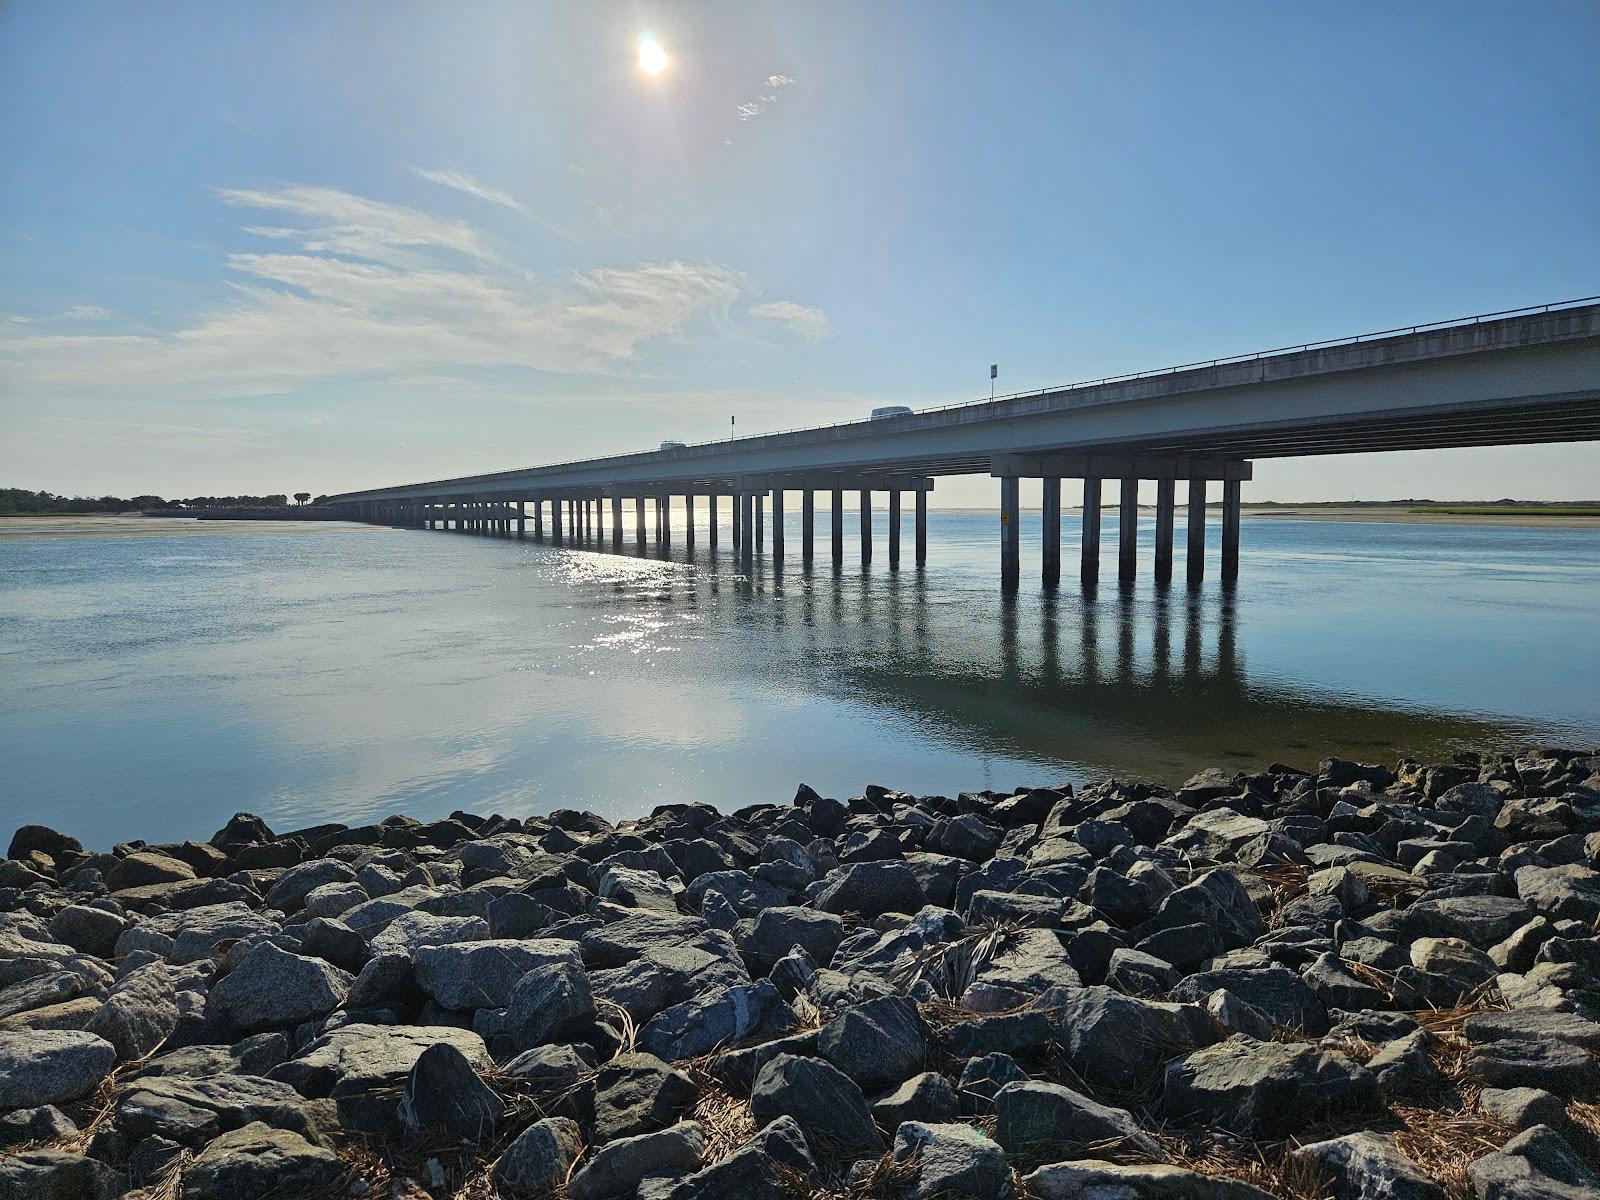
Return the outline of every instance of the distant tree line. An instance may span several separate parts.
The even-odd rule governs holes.
[[[170,500],[154,495],[143,495],[127,498],[112,496],[90,497],[67,497],[47,492],[12,488],[0,488],[0,515],[121,513],[167,511],[203,508],[246,508],[287,507],[290,501],[287,494],[223,496],[202,496]]]

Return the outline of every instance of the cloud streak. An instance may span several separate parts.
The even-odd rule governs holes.
[[[759,319],[779,322],[786,325],[798,336],[810,343],[817,343],[831,335],[832,329],[827,317],[822,310],[789,301],[772,301],[754,305],[748,310],[751,316]]]
[[[0,335],[0,378],[9,392],[69,393],[109,385],[194,398],[286,393],[324,382],[496,368],[578,375],[616,375],[634,372],[644,346],[686,332],[699,320],[727,313],[747,286],[742,275],[722,266],[673,260],[579,271],[543,281],[505,266],[478,230],[465,223],[327,188],[291,185],[275,189],[220,189],[217,195],[230,205],[276,215],[286,226],[247,226],[255,235],[293,244],[274,252],[227,255],[230,297],[181,329],[162,335],[36,333],[28,327]]]
[[[741,122],[749,122],[761,115],[766,109],[777,101],[782,90],[790,86],[796,81],[792,78],[781,74],[767,76],[763,90],[756,99],[736,105],[736,115]]]
[[[485,185],[470,175],[463,172],[445,169],[432,169],[413,166],[415,173],[427,180],[488,202],[520,212],[527,213],[525,206],[508,192]]]

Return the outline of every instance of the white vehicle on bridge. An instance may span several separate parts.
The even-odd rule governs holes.
[[[661,451],[673,450],[685,448],[685,443],[674,440],[665,440],[660,443],[658,449]]]
[[[902,405],[877,406],[871,410],[870,419],[879,420],[904,415],[908,415],[913,412],[910,407]]]

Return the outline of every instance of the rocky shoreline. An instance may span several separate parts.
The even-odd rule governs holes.
[[[492,1195],[600,1200],[760,1200],[770,1197],[1260,1200],[1263,1195],[1348,1200],[1570,1200],[1600,1193],[1600,752],[1546,749],[1392,767],[1328,759],[1316,771],[1204,772],[1177,790],[1126,782],[917,797],[876,787],[842,802],[812,792],[723,816],[707,806],[671,806],[615,827],[588,813],[327,825],[283,833],[241,813],[208,841],[92,852],[49,827],[24,826],[0,866],[0,1200],[104,1200],[127,1193],[185,1200]]]

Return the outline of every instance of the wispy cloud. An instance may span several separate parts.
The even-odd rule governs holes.
[[[3,318],[6,322],[17,325],[66,320],[101,320],[109,318],[111,314],[107,309],[97,305],[78,305],[60,312],[38,316],[29,316],[21,314],[6,314]]]
[[[736,106],[736,113],[740,121],[747,122],[755,119],[768,107],[777,101],[780,92],[795,82],[793,78],[780,74],[767,76],[764,89],[756,98]]]
[[[508,192],[485,185],[467,173],[453,170],[412,167],[416,174],[430,181],[491,203],[522,212],[527,211],[524,205]]]
[[[822,310],[789,301],[771,301],[753,305],[749,311],[752,317],[784,323],[803,340],[814,343],[826,339],[832,331],[828,318]]]
[[[217,194],[229,204],[277,214],[291,226],[247,227],[259,235],[297,243],[279,253],[233,253],[224,260],[235,276],[231,298],[185,327],[164,335],[36,333],[31,326],[0,336],[0,376],[10,390],[73,391],[111,383],[189,396],[236,396],[287,392],[321,382],[483,368],[515,368],[565,374],[614,375],[632,370],[643,345],[685,332],[700,318],[726,313],[747,286],[741,274],[714,264],[666,261],[583,271],[544,281],[502,265],[475,227],[330,188],[292,185],[276,189],[221,189]]]

